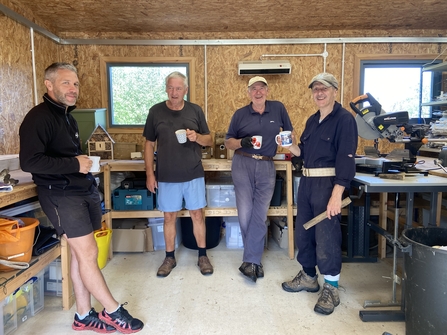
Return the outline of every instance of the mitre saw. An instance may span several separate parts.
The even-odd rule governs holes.
[[[424,136],[429,129],[429,125],[419,124],[409,124],[409,116],[407,111],[402,111],[387,113],[383,110],[379,102],[370,94],[367,93],[354,99],[350,102],[350,106],[357,114],[355,118],[357,125],[359,137],[371,140],[376,140],[380,138],[385,138],[394,143],[405,143],[405,150],[400,150],[401,154],[397,161],[391,159],[390,155],[382,163],[382,172],[387,174],[391,170],[395,170],[407,172],[417,171],[414,167],[418,151],[423,144],[428,143],[429,139]],[[370,105],[359,110],[356,105],[368,101]]]

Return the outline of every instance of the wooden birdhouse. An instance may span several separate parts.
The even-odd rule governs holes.
[[[115,142],[110,135],[99,123],[90,136],[87,141],[88,155],[95,156],[99,156],[105,160],[114,160],[113,151],[113,146]]]

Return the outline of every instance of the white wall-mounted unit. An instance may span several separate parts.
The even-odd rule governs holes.
[[[291,63],[287,60],[264,60],[260,61],[240,61],[238,64],[238,75],[266,75],[291,74]]]

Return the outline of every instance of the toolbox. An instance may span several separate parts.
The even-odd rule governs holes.
[[[121,187],[114,190],[112,199],[113,203],[113,210],[153,210],[155,202],[155,194],[146,189],[122,189]]]

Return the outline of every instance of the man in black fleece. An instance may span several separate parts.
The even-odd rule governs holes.
[[[98,250],[93,231],[101,228],[102,214],[99,195],[94,178],[89,172],[92,162],[88,157],[82,153],[77,122],[70,113],[74,109],[79,93],[79,81],[76,68],[69,63],[54,63],[45,70],[45,84],[47,91],[43,98],[43,102],[31,109],[24,119],[20,127],[20,164],[23,171],[31,172],[34,181],[37,186],[38,197],[42,208],[59,235],[66,239],[71,251],[71,275],[76,301],[76,312],[72,329],[77,330],[92,330],[99,333],[108,333],[118,331],[127,334],[137,332],[145,325],[139,320],[131,316],[112,296],[97,263]],[[91,294],[104,306],[104,310],[99,314],[91,306]]]

